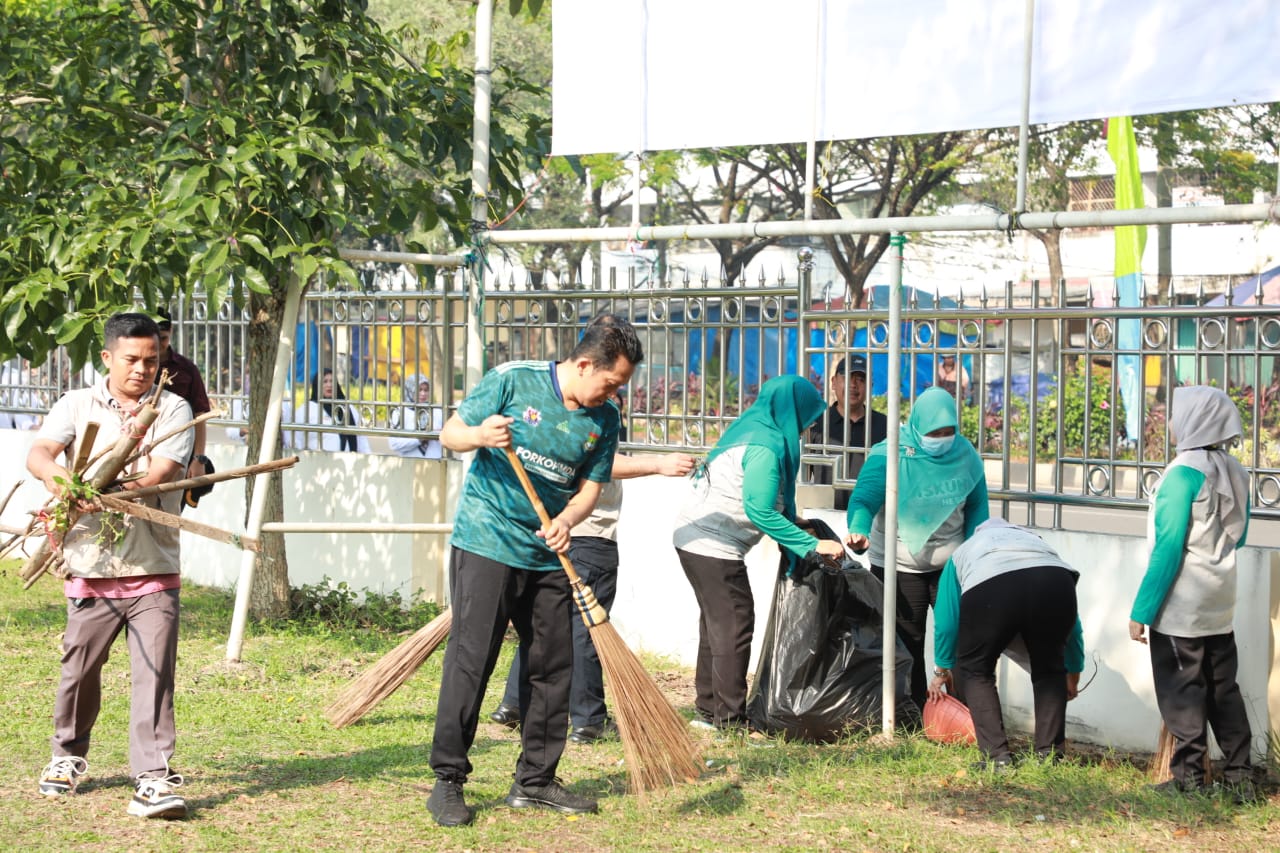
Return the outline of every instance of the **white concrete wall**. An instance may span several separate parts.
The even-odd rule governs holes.
[[[1147,649],[1127,638],[1128,613],[1146,562],[1142,537],[1045,530],[1041,534],[1082,573],[1078,586],[1087,658],[1085,679],[1098,672],[1086,691],[1068,707],[1068,737],[1123,749],[1154,750],[1160,720],[1154,701]],[[672,519],[686,488],[684,481],[654,477],[627,481],[619,532],[621,568],[614,624],[633,649],[665,656],[691,666],[696,657],[698,609],[671,545]],[[372,455],[305,453],[299,465],[285,473],[287,520],[450,521],[461,474],[460,463],[427,462]],[[406,598],[419,588],[443,597],[446,552],[438,535],[290,534],[288,548],[292,585],[315,583],[327,576],[359,590],[398,591]],[[1240,653],[1240,684],[1248,705],[1257,753],[1264,752],[1269,720],[1269,684],[1275,650],[1272,628],[1280,584],[1280,551],[1246,547],[1241,553],[1235,626]],[[194,582],[233,587],[240,567],[239,550],[184,533],[182,570]],[[755,658],[767,620],[778,557],[777,547],[767,540],[747,556],[757,612]],[[231,530],[243,530],[243,483],[221,483],[190,517]],[[1008,722],[1012,729],[1029,729],[1032,703],[1028,676],[1003,662],[999,673]],[[23,465],[31,434],[0,429],[0,491],[26,475]],[[15,526],[46,498],[41,484],[29,481],[14,497],[0,522]],[[219,470],[243,464],[243,447],[214,445],[211,454]],[[843,514],[815,508],[806,512],[843,533]]]

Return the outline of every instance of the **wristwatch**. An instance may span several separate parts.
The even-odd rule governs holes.
[[[934,676],[938,676],[949,675],[951,671],[950,669],[935,667],[933,671]]]

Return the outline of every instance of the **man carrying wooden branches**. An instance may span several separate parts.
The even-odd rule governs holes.
[[[567,358],[559,362],[512,361],[488,372],[447,421],[440,437],[445,447],[459,453],[477,451],[465,481],[454,528],[450,566],[452,629],[445,655],[430,762],[437,778],[426,806],[438,825],[468,825],[475,815],[465,802],[462,788],[472,767],[467,755],[474,740],[483,698],[509,620],[527,648],[528,678],[522,680],[519,699],[522,746],[507,804],[514,808],[542,807],[568,814],[594,813],[597,802],[566,790],[554,777],[565,743],[572,659],[571,592],[557,555],[568,551],[572,529],[592,512],[603,484],[609,482],[620,426],[619,410],[607,401],[629,378],[644,354],[633,327],[624,319],[606,315],[592,323]],[[552,519],[546,533],[505,453],[513,447]]]
[[[85,512],[71,525],[61,544],[67,612],[61,675],[55,702],[51,760],[39,776],[38,791],[49,798],[73,794],[86,771],[91,732],[101,707],[101,672],[115,638],[126,629],[131,668],[130,767],[137,784],[127,810],[134,816],[173,818],[186,816],[187,804],[175,791],[183,779],[170,768],[176,737],[173,703],[179,616],[179,530],[128,517],[104,518],[105,512]],[[124,435],[140,429],[135,417],[152,399],[158,414],[140,441],[167,434],[192,420],[190,405],[177,394],[153,389],[160,359],[159,331],[155,322],[143,313],[119,313],[106,321],[102,357],[108,375],[92,387],[68,392],[52,407],[29,452],[27,467],[65,507],[78,500],[81,511],[94,509],[89,495],[78,493],[72,471],[58,459],[79,450],[81,459],[115,444]],[[185,473],[193,444],[189,429],[157,445],[121,473],[141,475],[124,483],[126,490],[177,480]],[[180,491],[149,498],[149,504],[175,514],[179,511]],[[79,448],[91,424],[97,424],[93,448]],[[58,519],[48,518],[51,538]]]

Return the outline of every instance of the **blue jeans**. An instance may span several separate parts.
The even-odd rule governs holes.
[[[569,707],[570,722],[574,729],[603,724],[608,718],[601,665],[588,628],[574,606],[571,618],[573,637],[573,659]],[[591,588],[602,607],[609,613],[616,596],[619,559],[617,542],[600,537],[573,537],[568,557],[584,583]],[[517,708],[521,678],[527,678],[527,647],[522,641],[510,669],[502,702],[505,706]]]

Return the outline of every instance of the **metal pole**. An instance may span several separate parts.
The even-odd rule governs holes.
[[[367,261],[421,265],[431,265],[441,267],[460,267],[466,263],[466,258],[461,255],[449,255],[346,249],[339,249],[338,256],[347,261]]]
[[[896,600],[897,580],[896,575],[899,477],[899,433],[895,425],[900,423],[902,288],[903,248],[907,238],[902,234],[893,234],[890,239],[890,286],[887,389],[889,429],[886,438],[886,481],[884,511],[884,598],[883,635],[885,639],[882,660],[882,724],[884,736],[891,738],[895,729],[896,709]]]
[[[632,211],[631,224],[638,228],[641,223],[640,195],[642,186],[642,154],[638,149],[634,155],[632,173]]]
[[[804,221],[808,222],[812,220],[816,165],[816,140],[820,107],[822,54],[823,18],[825,4],[820,0],[816,3],[815,26],[815,41],[813,53],[813,65],[811,111],[811,128],[806,147],[804,205]]]
[[[263,428],[258,463],[273,461],[281,424],[281,402],[285,392],[286,378],[293,359],[298,310],[305,283],[295,274],[291,276],[286,296],[283,319],[280,330],[265,422]],[[242,555],[231,627],[226,650],[226,660],[237,663],[241,658],[256,562],[256,552],[246,549]],[[270,473],[255,475],[252,500],[246,526],[246,537],[258,539],[262,530]]]
[[[979,231],[1007,231],[1013,219],[1010,214],[979,214],[820,220],[811,222],[767,221],[750,223],[625,227],[566,228],[550,229],[504,230],[487,233],[487,240],[494,244],[650,240],[740,239],[773,237]],[[1020,215],[1017,222],[1025,228],[1047,229],[1116,227],[1122,225],[1143,225],[1197,223],[1280,222],[1280,207],[1267,203],[1207,207],[1147,208],[1124,210],[1033,212]]]
[[[473,133],[472,204],[472,232],[477,251],[492,237],[487,229],[490,149],[492,38],[493,17],[492,0],[478,0],[476,7],[475,103]],[[473,266],[473,273],[468,280],[470,294],[467,333],[466,388],[471,388],[480,380],[484,365],[483,332],[483,277],[484,261],[482,253]]]
[[[1025,32],[1024,37],[1024,61],[1022,85],[1022,97],[1021,120],[1019,132],[1019,139],[1015,212],[1020,214],[1026,210],[1026,201],[1029,135],[1029,116],[1031,93],[1035,0],[1026,0]]]
[[[447,534],[453,531],[453,523],[407,522],[403,523],[391,522],[271,522],[260,525],[263,532],[298,533],[404,533],[427,534]]]

